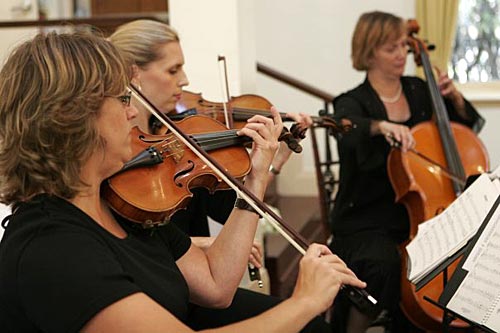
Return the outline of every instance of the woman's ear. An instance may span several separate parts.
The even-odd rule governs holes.
[[[132,64],[132,74],[131,83],[136,86],[139,90],[141,90],[141,86],[140,81],[141,83],[140,76],[140,70],[138,66],[134,64],[133,66]]]
[[[372,53],[367,59],[366,63],[367,67],[367,69],[369,69],[373,66],[374,60],[374,56]]]

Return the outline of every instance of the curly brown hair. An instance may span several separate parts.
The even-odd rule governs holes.
[[[94,125],[105,96],[120,96],[125,90],[128,83],[128,74],[121,55],[111,43],[103,38],[86,32],[78,32],[71,34],[52,33],[40,34],[16,48],[5,64],[0,73],[0,146],[0,202],[7,204],[16,204],[28,200],[41,192],[71,199],[86,186],[80,176],[82,165],[96,147],[103,146],[103,141]]]

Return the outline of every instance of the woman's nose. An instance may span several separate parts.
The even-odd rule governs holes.
[[[132,104],[129,104],[131,105],[127,107],[127,118],[128,120],[132,120],[132,119],[136,118],[139,112],[137,108]]]
[[[179,86],[182,87],[189,85],[189,81],[187,76],[183,70],[182,74],[183,74],[181,79],[179,81]]]
[[[408,49],[406,45],[402,45],[404,46],[399,47],[399,50],[398,55],[402,57],[406,57],[408,54]]]

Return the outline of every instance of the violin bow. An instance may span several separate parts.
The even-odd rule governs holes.
[[[129,87],[133,96],[175,136],[195,154],[200,158],[200,160],[213,170],[217,175],[223,181],[235,191],[239,197],[249,203],[261,216],[265,217],[278,232],[298,250],[301,254],[305,254],[308,245],[304,238],[284,222],[276,213],[271,210],[259,199],[252,193],[239,181],[232,176],[216,161],[206,152],[198,146],[194,140],[188,135],[178,129],[174,122],[160,111],[131,83]]]
[[[455,174],[450,170],[446,167],[435,161],[429,157],[413,148],[411,148],[406,151],[415,155],[421,159],[420,161],[425,161],[438,171],[443,173],[447,177],[455,181],[461,185],[461,186],[465,186],[467,180]],[[394,148],[401,149],[402,143],[394,138],[392,135],[387,136],[392,140],[393,144],[389,144]],[[437,172],[433,171],[429,170],[429,172]]]
[[[305,239],[286,223],[273,211],[244,186],[241,182],[236,179],[206,152],[200,147],[196,143],[191,137],[178,129],[175,123],[154,106],[133,84],[129,84],[129,88],[136,99],[169,130],[194,153],[209,167],[229,186],[236,192],[238,196],[244,200],[252,207],[263,217],[300,253],[304,256],[308,247],[308,243]],[[375,298],[362,289],[347,285],[342,285],[340,292],[343,292],[349,300],[363,312],[372,314],[377,311],[377,302]]]
[[[231,97],[230,97],[228,81],[227,72],[227,65],[225,56],[221,55],[218,55],[218,63],[222,62],[223,63],[224,73],[224,81],[221,80],[221,86],[223,81],[225,84],[221,87],[223,92],[225,89],[225,101],[221,104],[223,105],[226,127],[230,129],[234,128],[233,127],[233,121],[232,112],[228,111],[227,105]],[[219,75],[221,75],[220,70],[219,71]]]

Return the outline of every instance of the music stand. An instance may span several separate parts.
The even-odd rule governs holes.
[[[495,331],[482,324],[468,318],[447,307],[448,304],[457,291],[458,292],[461,285],[466,276],[471,272],[472,265],[468,265],[465,269],[464,265],[476,246],[485,246],[484,242],[477,244],[492,217],[495,214],[500,203],[500,197],[499,195],[476,233],[466,245],[457,252],[463,253],[463,256],[458,265],[450,280],[448,280],[442,294],[437,302],[424,295],[425,300],[438,307],[444,311],[443,318],[443,331],[448,333],[450,328],[449,325],[454,319],[458,318],[468,323],[473,327],[477,328],[485,332],[495,332]],[[479,251],[473,254],[473,259],[477,258]],[[440,268],[447,268],[447,265],[440,265]],[[489,310],[491,309],[491,304],[487,304]],[[489,315],[489,311],[488,309],[485,315]],[[447,261],[448,265],[452,261]],[[494,299],[498,299],[499,295]]]

